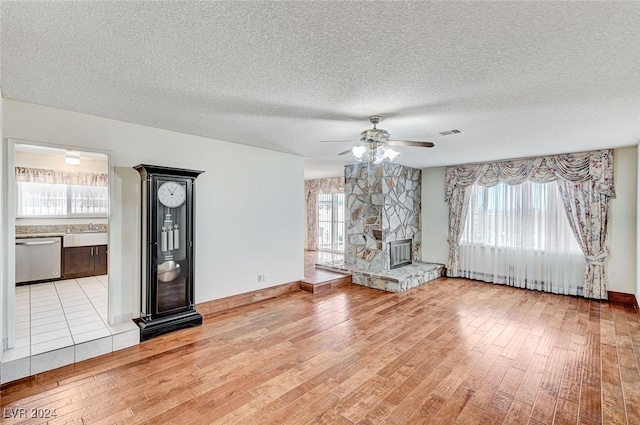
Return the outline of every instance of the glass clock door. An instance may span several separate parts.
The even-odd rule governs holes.
[[[156,252],[157,266],[157,314],[161,315],[174,312],[178,310],[188,308],[190,304],[188,287],[190,274],[188,257],[187,222],[187,213],[188,203],[185,198],[175,199],[179,192],[186,194],[188,189],[188,182],[179,180],[164,180],[158,179],[157,222],[157,248]]]

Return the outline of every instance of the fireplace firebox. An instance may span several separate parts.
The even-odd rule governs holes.
[[[405,265],[412,264],[412,239],[405,239],[403,240],[395,241],[389,243],[390,265],[390,269],[401,267]]]

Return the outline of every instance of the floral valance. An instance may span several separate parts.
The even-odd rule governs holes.
[[[108,186],[108,174],[81,172],[77,172],[36,168],[20,167],[15,167],[16,182],[27,182],[53,184],[63,184],[106,187]]]
[[[492,186],[501,182],[514,185],[529,181],[540,183],[545,183],[559,179],[574,182],[581,182],[592,180],[596,189],[602,194],[615,198],[613,171],[613,150],[599,150],[587,152],[566,154],[524,159],[511,160],[488,163],[460,165],[446,168],[446,189],[445,200],[448,202],[456,187],[466,187],[477,183],[482,186]]]
[[[344,193],[345,181],[344,177],[335,177],[331,178],[308,180],[305,181],[305,193],[317,194],[320,193]]]

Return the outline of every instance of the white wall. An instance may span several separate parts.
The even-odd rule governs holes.
[[[606,261],[609,290],[626,293],[640,293],[640,287],[636,282],[636,242],[640,240],[640,236],[636,237],[637,199],[637,174],[638,155],[636,147],[614,149],[614,175],[617,197],[610,202],[610,211],[608,241],[609,255]],[[448,221],[448,208],[444,200],[444,188],[445,182],[444,167],[422,169],[422,185],[423,261],[446,263],[448,255],[447,233]]]
[[[7,216],[4,205],[4,200],[6,191],[4,175],[5,175],[4,156],[5,147],[6,143],[4,138],[3,129],[3,107],[4,101],[2,97],[2,93],[0,88],[0,175],[2,179],[0,183],[0,213],[1,217],[0,226],[0,312],[0,361],[2,360],[2,356],[4,344],[4,340],[8,334],[4,318],[7,310],[5,303],[7,298],[6,294],[8,290],[8,286],[5,261],[6,262],[5,247],[9,242],[5,239],[6,218]]]
[[[636,239],[637,195],[637,147],[628,147],[614,150],[614,178],[616,194],[616,198],[610,201],[608,242],[609,255],[606,261],[606,267],[609,290],[626,293],[634,294],[636,289]]]
[[[138,125],[11,100],[4,100],[5,137],[72,147],[109,151],[113,178],[110,182],[115,200],[110,217],[110,284],[117,295],[111,306],[112,318],[125,318],[128,314],[139,315],[139,175],[132,167],[140,163],[196,169],[206,171],[196,181],[196,203],[195,286],[197,303],[299,280],[304,277],[303,224],[303,158],[286,154]],[[257,283],[257,274],[267,274],[267,282]]]
[[[42,168],[52,170],[59,170],[71,172],[100,173],[104,174],[108,173],[108,161],[106,155],[102,159],[94,158],[82,158],[80,164],[76,165],[69,165],[65,163],[65,159],[63,155],[58,155],[42,154],[26,152],[15,152],[15,167]]]
[[[422,169],[422,257],[424,262],[433,262],[446,264],[448,259],[448,245],[447,241],[448,233],[448,207],[444,200],[445,192],[445,167],[435,167],[433,168]]]
[[[636,179],[637,186],[636,219],[636,259],[635,263],[636,267],[636,290],[635,288],[636,301],[640,302],[640,249],[637,248],[640,246],[640,228],[638,228],[637,224],[640,219],[640,172],[638,172],[637,181]],[[637,152],[637,164],[640,164],[640,145],[636,146]]]

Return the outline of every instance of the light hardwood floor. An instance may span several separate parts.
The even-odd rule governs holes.
[[[341,278],[346,275],[329,270],[316,268],[315,263],[327,262],[333,260],[343,259],[345,255],[328,252],[316,251],[305,251],[305,268],[304,272],[305,276],[305,281],[314,284],[330,281],[334,279]]]
[[[542,293],[465,280],[441,278],[399,295],[352,285],[319,296],[301,291],[240,308],[214,317],[206,317],[202,327],[174,332],[121,351],[45,373],[2,388],[2,409],[55,409],[57,415],[49,424],[143,424],[397,424],[625,424],[640,424],[640,323],[633,307]],[[3,423],[45,423],[40,419],[18,420],[4,418]]]

